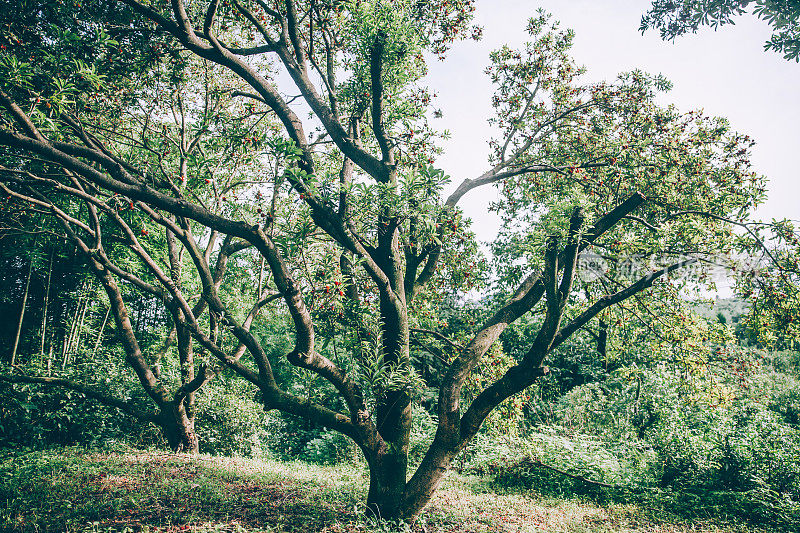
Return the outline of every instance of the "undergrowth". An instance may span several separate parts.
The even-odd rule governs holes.
[[[363,502],[368,476],[364,466],[356,463],[327,466],[273,460],[194,456],[126,448],[98,449],[71,447],[45,450],[0,450],[0,532],[85,532],[100,533],[193,531],[198,533],[231,532],[235,533],[314,531],[333,533],[394,531],[437,532],[531,532],[690,531],[726,532],[758,530],[744,524],[737,516],[715,515],[706,502],[703,514],[682,514],[665,506],[647,507],[653,502],[610,498],[601,504],[587,496],[543,494],[517,484],[504,483],[502,476],[463,475],[453,472],[447,478],[429,506],[414,525],[380,523],[366,516]],[[689,506],[695,500],[680,500]]]

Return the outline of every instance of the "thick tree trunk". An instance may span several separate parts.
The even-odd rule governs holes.
[[[370,468],[370,485],[367,501],[368,512],[381,519],[398,519],[404,517],[403,500],[407,481],[410,432],[412,427],[411,404],[412,397],[407,389],[385,391],[375,404],[376,428],[382,440],[380,447],[367,458]],[[378,264],[387,275],[391,288],[380,292],[381,339],[384,364],[408,365],[410,360],[409,337],[409,328],[398,234],[396,229],[379,232]],[[387,219],[385,225],[390,227],[394,223]]]
[[[181,452],[195,454],[199,453],[199,443],[194,424],[194,417],[188,415],[182,401],[180,405],[172,404],[163,408],[161,412],[159,424],[171,450],[177,452]]]
[[[403,497],[406,485],[408,454],[406,449],[398,449],[393,446],[388,446],[375,456],[368,460],[370,473],[370,481],[367,499],[367,513],[377,518],[391,520],[404,518]]]
[[[548,372],[548,368],[539,366],[547,353],[547,348],[537,351],[531,350],[526,360],[508,370],[504,376],[488,387],[473,401],[463,416],[458,419],[458,425],[444,430],[441,426],[422,462],[406,487],[400,517],[411,522],[427,505],[450,467],[452,460],[474,437],[485,419],[500,403],[530,386],[541,376]]]
[[[420,465],[408,485],[404,494],[400,518],[410,522],[425,508],[438,488],[445,475],[450,468],[452,460],[461,448],[454,449],[441,446],[434,450],[430,450]]]
[[[409,439],[412,426],[411,403],[412,398],[406,389],[387,391],[378,401],[376,407],[376,425],[384,444],[368,461],[370,466],[370,485],[367,501],[368,512],[379,518],[386,519],[397,519],[403,517],[402,502],[407,480]],[[398,291],[399,296],[393,300],[382,294],[380,305],[382,324],[382,349],[385,363],[409,364],[409,329],[406,309],[402,293]]]

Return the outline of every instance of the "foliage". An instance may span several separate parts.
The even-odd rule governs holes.
[[[264,412],[263,406],[248,397],[247,390],[238,390],[242,388],[241,382],[227,379],[203,389],[197,400],[197,409],[198,415],[195,422],[199,438],[201,452],[213,455],[256,457],[270,455],[269,444],[280,434],[278,425],[270,414]]]
[[[316,464],[336,464],[344,462],[357,462],[359,458],[358,451],[356,447],[352,441],[340,433],[331,431],[324,431],[317,437],[309,441],[305,446],[301,455],[303,459]]]
[[[98,405],[94,402],[75,392],[55,389],[45,389],[29,385],[13,387],[3,382],[0,387],[4,401],[0,411],[0,444],[4,446],[17,446],[38,448],[56,445],[100,445],[111,442],[124,442],[141,446],[160,445],[164,442],[152,426],[142,423],[131,417],[121,416],[112,408]]]
[[[765,50],[770,50],[783,54],[785,59],[800,61],[800,2],[793,0],[662,0],[654,0],[649,12],[643,16],[640,28],[642,32],[651,29],[658,29],[662,38],[672,40],[679,36],[690,32],[695,33],[702,26],[710,26],[715,29],[721,26],[734,23],[734,18],[746,13],[752,5],[752,14],[770,25],[773,32],[770,38],[764,45]]]
[[[761,252],[764,264],[754,272],[743,272],[736,276],[736,289],[738,294],[750,303],[750,310],[743,318],[743,327],[750,340],[760,345],[778,350],[785,349],[794,350],[800,343],[800,238],[793,222],[789,220],[773,220],[771,224],[758,226],[752,235],[748,235],[747,249],[752,253]],[[768,244],[762,244],[768,239]]]
[[[499,343],[492,346],[487,352],[486,356],[478,365],[475,372],[464,388],[464,398],[466,402],[470,402],[483,390],[490,384],[501,377],[515,363],[515,359],[504,353]],[[520,427],[524,422],[524,415],[522,407],[523,399],[520,394],[505,401],[484,421],[483,430],[494,438],[502,438],[506,436],[515,436],[519,434]]]
[[[799,522],[797,488],[800,484],[800,436],[797,425],[785,415],[797,390],[796,353],[767,354],[749,349],[726,347],[726,356],[715,355],[704,368],[663,364],[631,374],[622,367],[598,381],[574,387],[550,406],[546,425],[538,424],[517,438],[477,440],[460,461],[462,471],[493,475],[495,484],[515,490],[534,490],[550,494],[584,494],[602,501],[637,501],[689,517],[708,509],[791,530]]]

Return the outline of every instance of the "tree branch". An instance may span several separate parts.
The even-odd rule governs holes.
[[[158,423],[158,415],[153,413],[143,413],[137,410],[135,406],[129,403],[101,392],[83,384],[62,378],[52,377],[41,377],[21,375],[4,375],[0,374],[0,381],[12,383],[39,384],[44,385],[61,387],[78,392],[105,405],[119,409],[128,414],[142,421],[149,422]]]

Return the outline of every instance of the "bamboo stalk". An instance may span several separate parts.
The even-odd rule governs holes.
[[[19,321],[11,356],[11,367],[15,366],[16,360],[16,356],[21,335],[22,325],[24,317],[27,299],[28,298],[30,282],[32,274],[33,260],[31,257],[23,298],[19,317]]]
[[[92,356],[94,357],[100,344],[107,321],[109,317],[111,307],[109,306],[103,319],[102,324],[98,333],[96,341],[92,352]]]
[[[86,313],[89,306],[89,299],[88,294],[84,300],[82,309],[76,327],[71,353],[77,354],[79,348],[80,340],[83,330],[83,326],[85,319]]]
[[[40,357],[44,357],[45,343],[47,328],[47,321],[49,302],[49,295],[53,264],[53,253],[51,250],[46,287],[46,292],[44,298],[44,302],[42,320],[41,340],[40,349]],[[48,359],[48,370],[50,361]]]
[[[68,362],[69,356],[69,349],[70,349],[79,311],[81,304],[81,299],[79,296],[70,325],[68,333],[65,336],[62,351],[62,360],[61,369],[64,370]]]

